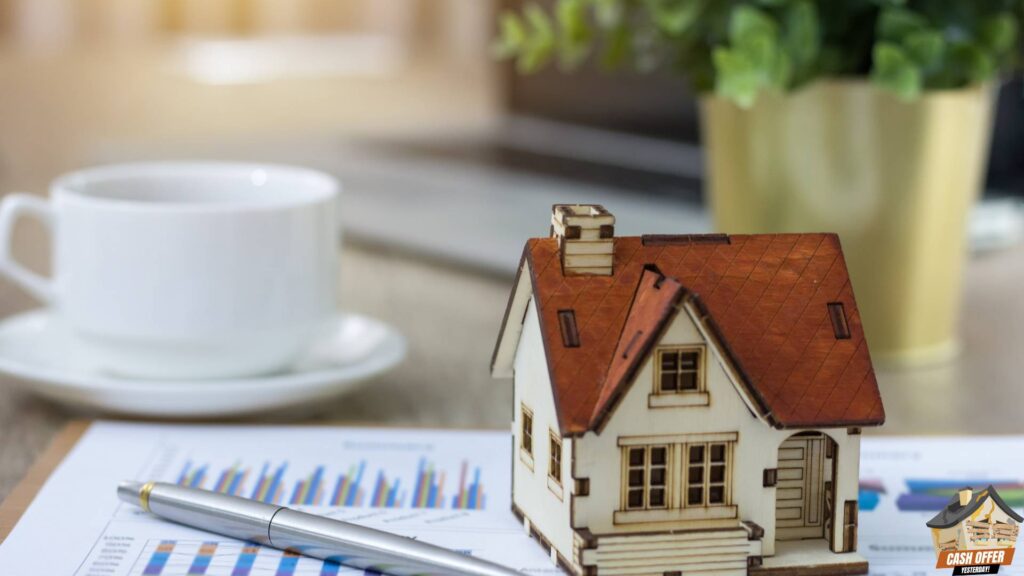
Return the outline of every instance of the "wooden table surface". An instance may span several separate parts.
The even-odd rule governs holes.
[[[398,369],[311,413],[270,414],[246,420],[262,422],[320,421],[451,427],[505,428],[510,417],[511,386],[506,381],[493,381],[487,373],[490,355],[511,279],[481,275],[473,271],[369,247],[349,245],[342,258],[341,301],[344,307],[379,317],[399,327],[410,340],[409,358]],[[1024,249],[1019,248],[974,259],[969,263],[964,328],[966,351],[955,363],[919,370],[878,371],[888,417],[887,425],[874,434],[1024,434],[1020,411],[1024,397],[1024,384],[1020,380],[1024,334],[1024,305],[1020,298],[1020,286],[1024,285]],[[77,414],[13,389],[0,379],[0,499],[6,495],[58,431]],[[33,305],[4,281],[0,291],[1,316]]]

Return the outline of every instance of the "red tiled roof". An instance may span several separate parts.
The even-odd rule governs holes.
[[[660,236],[646,243],[639,237],[615,238],[613,276],[563,276],[555,238],[529,239],[524,255],[529,267],[562,433],[575,434],[594,429],[624,390],[685,297],[694,302],[764,416],[777,428],[879,425],[884,421],[884,411],[838,238],[831,234],[778,234],[717,237],[715,242],[703,242],[701,236],[688,237],[677,243]],[[570,349],[562,345],[557,313],[568,308],[574,310],[581,343]],[[836,339],[826,304],[842,302],[848,320],[850,339]],[[660,274],[644,268],[656,267]]]

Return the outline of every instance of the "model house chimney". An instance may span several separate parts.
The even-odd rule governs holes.
[[[960,506],[967,506],[970,502],[972,498],[973,494],[972,490],[970,487],[961,489],[958,493],[959,495],[959,500]]]
[[[552,215],[552,235],[558,239],[558,245],[564,275],[600,275],[609,276],[613,275],[614,216],[601,205],[577,204],[575,205],[554,205]]]

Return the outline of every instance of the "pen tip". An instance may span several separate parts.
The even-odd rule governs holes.
[[[143,483],[132,481],[123,481],[118,485],[117,492],[119,497],[122,501],[136,505],[140,504],[139,503],[140,492],[143,486]]]

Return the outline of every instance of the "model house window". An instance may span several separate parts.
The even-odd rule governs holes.
[[[626,449],[626,509],[662,509],[668,507],[668,446],[634,446]]]
[[[833,328],[835,339],[851,339],[851,334],[847,317],[845,311],[844,304],[840,302],[827,303],[827,309]]]
[[[702,365],[701,350],[697,348],[668,348],[658,350],[657,367],[658,366],[656,392],[663,394],[698,392],[703,389],[702,376]]]
[[[703,443],[687,444],[685,449],[686,459],[686,481],[685,502],[686,506],[710,506],[727,504],[729,489],[728,471],[729,461],[729,443]]]
[[[549,473],[549,477],[553,480],[561,484],[561,469],[562,447],[561,439],[553,432],[549,432],[550,444]]]
[[[524,405],[521,408],[521,449],[531,456],[533,455],[533,412]]]
[[[568,348],[575,348],[580,346],[580,339],[574,310],[569,309],[567,310],[559,310],[558,314],[560,330],[564,346]]]

